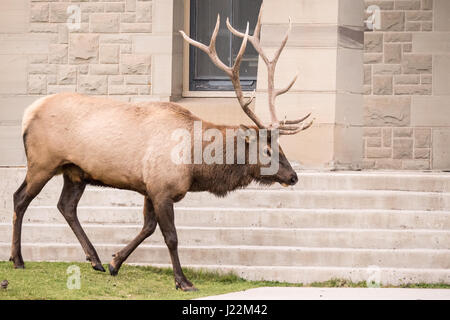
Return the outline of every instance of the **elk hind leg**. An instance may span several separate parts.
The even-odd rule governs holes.
[[[39,193],[48,181],[53,177],[54,173],[53,171],[48,171],[44,170],[40,171],[31,169],[28,169],[26,177],[24,181],[14,194],[13,197],[14,210],[13,221],[13,233],[11,251],[11,255],[9,260],[13,262],[15,268],[23,268],[25,267],[21,251],[21,235],[23,219],[26,210],[31,202]]]
[[[80,174],[76,174],[78,170],[64,170],[64,185],[57,207],[62,214],[79,241],[86,255],[87,261],[90,261],[94,270],[105,272],[100,260],[96,251],[83,229],[77,217],[77,206],[87,184],[82,179],[82,174],[81,169],[78,169]]]

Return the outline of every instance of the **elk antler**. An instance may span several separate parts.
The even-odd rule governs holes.
[[[261,129],[265,128],[263,123],[249,107],[249,106],[256,96],[254,94],[249,100],[245,101],[240,82],[239,74],[240,66],[247,44],[249,30],[249,26],[248,22],[246,32],[243,36],[243,41],[235,61],[232,67],[229,67],[222,62],[219,58],[215,46],[220,24],[220,15],[218,15],[216,25],[211,38],[209,46],[207,46],[190,38],[182,31],[180,32],[185,40],[192,45],[200,49],[206,53],[217,67],[225,72],[230,78],[236,93],[237,98],[243,110],[254,123]]]
[[[311,115],[311,113],[300,119],[279,121],[276,114],[275,103],[276,97],[289,91],[296,81],[298,76],[298,73],[289,84],[285,88],[277,90],[275,88],[274,78],[276,65],[281,54],[287,42],[292,26],[291,20],[289,17],[289,27],[277,51],[276,51],[272,60],[269,59],[262,48],[260,43],[261,21],[263,7],[262,3],[255,28],[254,34],[248,36],[248,40],[253,46],[267,66],[268,72],[268,89],[269,109],[271,117],[271,123],[270,128],[278,128],[280,131],[280,135],[292,135],[307,129],[312,125],[313,121],[309,122],[306,126],[303,122]],[[232,27],[228,18],[226,23],[229,30],[236,36],[243,38],[245,35]]]
[[[232,27],[228,18],[226,22],[228,29],[236,36],[243,38],[242,44],[233,66],[229,67],[220,60],[216,51],[215,45],[220,25],[220,15],[218,15],[217,22],[211,38],[209,47],[188,37],[182,30],[180,32],[185,40],[189,43],[205,52],[216,66],[225,72],[230,78],[236,93],[237,98],[243,110],[256,125],[261,129],[278,129],[280,135],[292,135],[307,129],[312,125],[313,121],[305,125],[304,121],[311,115],[311,113],[300,119],[279,121],[276,114],[275,105],[275,101],[276,97],[287,92],[294,84],[297,78],[297,74],[294,78],[285,88],[276,90],[274,84],[274,77],[276,65],[281,54],[287,42],[291,28],[291,19],[289,19],[289,28],[279,48],[275,53],[274,57],[271,61],[264,52],[261,46],[260,41],[262,6],[261,7],[253,36],[249,36],[249,26],[248,22],[245,34],[238,31]],[[249,40],[265,63],[268,69],[268,85],[269,107],[271,118],[271,124],[266,127],[263,123],[249,107],[255,97],[255,93],[248,101],[245,101],[243,95],[239,77],[239,70],[246,47]]]

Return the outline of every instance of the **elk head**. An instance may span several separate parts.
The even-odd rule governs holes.
[[[276,173],[268,174],[263,174],[257,178],[260,182],[268,184],[278,182],[284,186],[295,185],[298,180],[297,176],[278,144],[278,136],[285,135],[293,135],[309,128],[313,124],[313,120],[308,123],[304,122],[310,117],[311,113],[299,119],[279,121],[277,116],[275,102],[277,97],[289,91],[297,79],[297,74],[287,86],[281,89],[275,89],[275,82],[274,80],[276,65],[281,54],[288,40],[289,34],[291,30],[291,19],[289,19],[289,28],[281,43],[280,47],[276,51],[273,58],[269,59],[261,46],[260,41],[262,6],[261,7],[253,36],[249,34],[249,25],[247,22],[246,32],[242,33],[232,27],[227,17],[226,26],[232,34],[243,39],[240,49],[232,67],[225,65],[219,58],[216,49],[216,39],[219,31],[220,23],[220,15],[218,15],[216,25],[211,38],[209,46],[207,46],[190,38],[182,31],[180,31],[185,41],[198,48],[207,54],[215,65],[226,73],[230,78],[236,93],[236,96],[243,110],[246,114],[255,124],[257,128],[256,132],[258,136],[263,132],[269,131],[267,143],[263,148],[266,155],[273,158],[273,154],[277,154],[278,170]],[[241,62],[248,42],[250,42],[266,65],[268,72],[268,103],[271,122],[265,125],[249,107],[255,97],[255,91],[251,98],[246,100],[242,91],[239,74]],[[277,152],[273,152],[274,146]]]

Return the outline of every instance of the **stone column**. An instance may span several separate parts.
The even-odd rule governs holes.
[[[314,168],[358,168],[362,159],[363,71],[363,23],[364,5],[362,0],[285,0],[281,6],[278,0],[265,0],[261,40],[265,50],[271,56],[278,46],[287,28],[289,15],[293,23],[292,31],[286,47],[279,60],[275,80],[277,88],[285,87],[298,70],[299,74],[297,82],[287,94],[278,97],[277,102],[278,118],[296,118],[310,112],[315,119],[315,125],[306,131],[290,137],[282,137],[280,142],[288,158],[299,163],[301,167]],[[260,59],[258,69],[256,112],[268,121],[267,84],[267,73],[265,63]]]

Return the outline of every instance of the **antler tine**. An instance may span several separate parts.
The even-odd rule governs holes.
[[[269,109],[271,120],[271,124],[268,128],[275,129],[279,129],[279,135],[291,135],[307,129],[313,124],[312,120],[307,126],[303,123],[301,126],[297,126],[308,118],[312,114],[309,114],[301,119],[291,120],[279,121],[276,114],[275,105],[275,101],[278,96],[286,93],[293,87],[298,77],[298,73],[289,83],[286,87],[278,90],[275,89],[274,80],[276,65],[280,56],[286,45],[292,28],[292,21],[289,16],[289,22],[288,29],[279,47],[276,51],[272,60],[269,60],[264,52],[260,43],[261,21],[263,9],[263,5],[261,5],[256,26],[253,35],[249,36],[248,39],[267,66],[268,72],[268,90],[267,88],[269,103]],[[226,24],[229,30],[236,36],[243,38],[245,35],[232,27],[232,26],[227,18]]]
[[[284,88],[276,91],[275,96],[278,96],[283,94],[289,91],[295,83],[298,77],[298,73],[297,73],[291,82]]]
[[[288,40],[292,27],[292,21],[290,16],[289,18],[289,22],[288,29],[282,42],[280,46],[276,52],[272,61],[272,62],[275,66],[277,62]]]
[[[305,117],[295,120],[285,120],[280,122],[280,125],[285,125],[285,124],[289,125],[298,124],[302,122],[311,116],[311,113],[307,114]]]
[[[223,63],[218,57],[215,45],[220,25],[220,15],[218,15],[216,25],[211,38],[210,44],[211,45],[207,46],[199,42],[192,39],[186,35],[184,31],[179,31],[182,35],[185,41],[205,52],[210,58],[215,65],[220,69],[226,72],[227,75],[231,77],[232,73],[232,69]]]
[[[229,67],[222,62],[218,56],[215,45],[220,25],[220,15],[218,15],[216,25],[213,32],[209,46],[203,44],[188,37],[184,32],[179,30],[183,37],[187,42],[205,52],[216,66],[226,72],[226,73],[230,78],[236,93],[237,98],[243,110],[252,121],[261,129],[266,128],[263,123],[249,107],[255,96],[254,94],[248,101],[245,101],[240,82],[239,74],[239,70],[246,48],[249,37],[249,24],[248,22],[245,34],[242,34],[243,39],[240,50],[232,67]]]
[[[313,120],[309,122],[306,126],[303,125],[299,127],[295,130],[291,130],[281,129],[279,131],[279,135],[294,135],[311,127],[314,121],[314,118]]]

